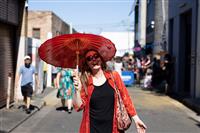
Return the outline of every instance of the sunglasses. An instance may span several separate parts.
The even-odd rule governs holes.
[[[86,60],[89,61],[95,60],[99,58],[99,55],[95,54],[94,55],[86,57]]]

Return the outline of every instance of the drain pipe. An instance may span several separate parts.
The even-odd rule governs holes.
[[[6,109],[9,109],[10,105],[10,97],[11,85],[11,81],[12,77],[11,79],[11,73],[9,73],[8,76],[8,80],[7,93],[6,105]]]

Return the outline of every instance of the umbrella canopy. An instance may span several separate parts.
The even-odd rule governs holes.
[[[53,65],[57,67],[72,68],[76,68],[77,66],[82,64],[83,58],[83,54],[88,50],[97,50],[104,60],[105,61],[111,60],[114,56],[116,52],[115,44],[110,41],[110,40],[98,35],[90,34],[74,33],[76,34],[67,34],[55,37],[44,42],[39,48],[39,57],[47,63]]]

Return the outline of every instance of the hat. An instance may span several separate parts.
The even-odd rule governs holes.
[[[29,59],[30,61],[31,57],[27,55],[24,57],[24,60]]]

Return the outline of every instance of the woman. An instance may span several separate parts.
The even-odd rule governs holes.
[[[82,70],[81,81],[78,77],[78,73],[74,78],[74,83],[76,91],[74,98],[74,105],[75,109],[79,111],[83,109],[83,116],[81,125],[80,129],[80,133],[90,133],[88,132],[94,133],[98,132],[99,133],[115,133],[124,132],[117,129],[117,123],[115,115],[116,105],[116,94],[114,88],[114,82],[110,71],[105,71],[106,67],[105,63],[100,55],[95,50],[91,50],[86,52],[85,57],[85,62],[82,66]],[[134,107],[128,94],[128,92],[123,83],[118,73],[116,72],[112,72],[116,83],[119,89],[121,95],[124,103],[126,107],[127,111],[134,121],[137,129],[139,133],[144,133],[146,128],[145,124],[141,121],[137,115]]]
[[[69,69],[65,68],[66,69],[62,69],[58,72],[57,77],[57,85],[58,85],[57,87],[59,88],[59,92],[58,97],[62,98],[61,99],[61,102],[64,109],[65,105],[66,99],[67,101],[68,113],[71,113],[72,111],[72,100],[74,93],[75,89],[74,88],[73,82],[71,77],[72,77],[73,74],[72,73],[73,71]]]

